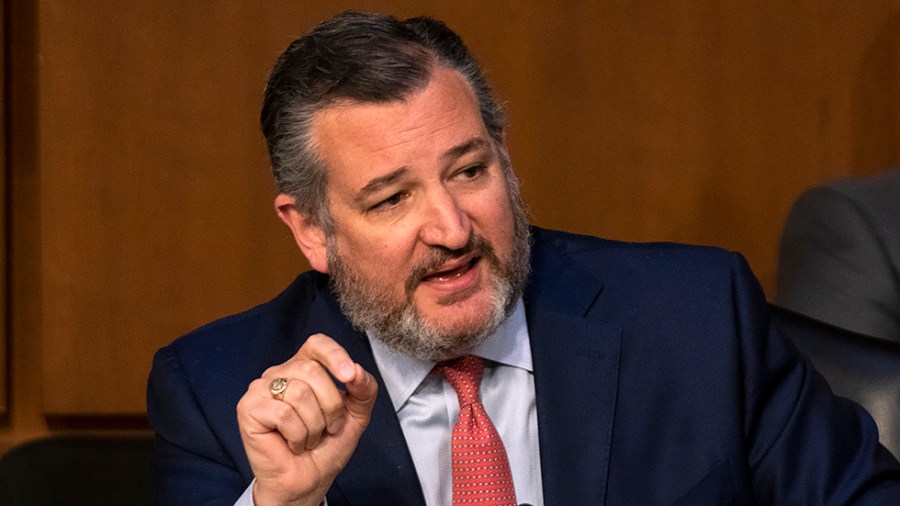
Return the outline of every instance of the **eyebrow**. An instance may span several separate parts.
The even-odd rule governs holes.
[[[354,200],[361,203],[368,196],[378,191],[383,187],[391,185],[406,175],[409,171],[408,166],[403,166],[385,175],[374,178],[365,184],[357,194]],[[490,146],[490,143],[485,139],[481,137],[474,137],[462,143],[449,149],[441,155],[441,160],[446,162],[460,157],[472,152],[480,150]]]
[[[376,192],[382,188],[391,184],[392,184],[404,176],[409,171],[408,167],[403,166],[385,175],[377,177],[369,181],[358,193],[354,200],[361,202],[369,195]]]
[[[489,147],[490,143],[482,137],[474,137],[446,151],[440,158],[445,161],[455,159],[471,152],[483,149]]]

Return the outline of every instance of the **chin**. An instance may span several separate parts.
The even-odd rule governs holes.
[[[455,335],[467,335],[480,334],[491,328],[493,321],[491,308],[455,308],[452,306],[443,309],[438,317],[434,318],[430,318],[426,315],[425,320],[431,327],[435,329],[441,334],[450,336]]]

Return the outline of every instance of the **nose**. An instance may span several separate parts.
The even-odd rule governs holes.
[[[469,216],[450,192],[443,188],[434,192],[428,197],[427,209],[423,209],[422,222],[419,235],[422,242],[430,246],[439,246],[453,250],[461,249],[468,244],[471,234],[471,222]]]

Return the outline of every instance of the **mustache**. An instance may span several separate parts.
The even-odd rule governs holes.
[[[493,247],[486,239],[479,235],[473,234],[469,241],[464,247],[457,249],[451,249],[441,246],[433,246],[428,252],[426,257],[414,267],[411,274],[408,278],[406,284],[406,291],[410,296],[415,288],[424,277],[440,268],[450,260],[471,254],[478,256],[485,257],[493,261],[497,260]]]

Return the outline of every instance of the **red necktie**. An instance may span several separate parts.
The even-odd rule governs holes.
[[[484,368],[483,358],[467,355],[437,365],[434,370],[444,376],[457,393],[460,407],[458,420],[453,429],[451,446],[452,464],[452,489],[454,506],[469,504],[500,506],[516,506],[515,490],[504,445],[480,400],[479,388]]]

